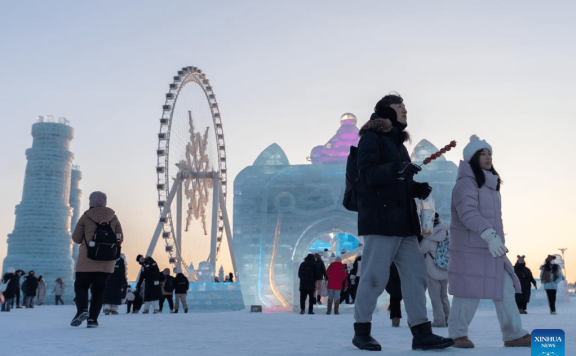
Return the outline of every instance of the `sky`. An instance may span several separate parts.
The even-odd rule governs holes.
[[[68,1],[1,2],[0,6],[0,108],[4,136],[0,141],[1,157],[0,260],[7,252],[5,240],[14,227],[14,208],[21,200],[26,161],[24,151],[32,145],[31,126],[38,114],[67,118],[76,132],[71,149],[82,171],[83,209],[87,207],[89,193],[96,190],[107,192],[109,205],[117,212],[125,232],[124,250],[130,262],[148,247],[158,216],[155,167],[158,129],[165,95],[175,73],[184,66],[200,67],[210,80],[219,104],[225,134],[229,183],[272,142],[281,146],[292,164],[306,164],[312,147],[326,143],[338,129],[340,116],[349,111],[357,116],[360,125],[367,121],[376,102],[393,89],[403,95],[408,112],[408,128],[413,138],[409,151],[424,137],[440,148],[455,139],[460,147],[445,156],[458,165],[464,145],[473,133],[493,146],[493,162],[505,184],[501,188],[506,242],[513,264],[517,255],[526,255],[527,265],[536,270],[548,254],[559,253],[558,248],[566,248],[568,281],[574,282],[576,244],[572,222],[576,214],[575,167],[569,163],[573,149],[576,44],[575,2],[567,1],[538,2],[534,1],[358,1],[244,1],[191,2],[117,1],[82,2]],[[230,263],[224,255],[219,263],[229,270]],[[227,203],[231,216],[232,198],[230,193]]]

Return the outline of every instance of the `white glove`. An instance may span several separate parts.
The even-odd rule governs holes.
[[[489,250],[493,257],[499,257],[504,255],[509,251],[506,247],[502,241],[502,239],[496,232],[493,228],[489,228],[482,232],[481,236],[488,244]]]

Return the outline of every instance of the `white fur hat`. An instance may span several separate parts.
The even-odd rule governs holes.
[[[12,267],[10,267],[8,268],[6,273],[15,273],[15,269]]]
[[[480,140],[478,136],[474,134],[470,137],[470,141],[466,146],[463,151],[463,155],[464,159],[465,162],[469,162],[474,154],[478,151],[485,148],[489,150],[492,154],[493,152],[492,147],[484,140]]]

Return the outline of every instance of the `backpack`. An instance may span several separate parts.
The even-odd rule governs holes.
[[[172,277],[167,276],[164,285],[164,291],[169,292],[173,292],[175,288],[174,282],[174,278]]]
[[[359,179],[358,173],[357,162],[357,156],[358,148],[355,146],[350,146],[350,151],[349,155],[347,159],[346,168],[346,173],[345,188],[343,200],[343,205],[347,210],[357,212],[358,210],[358,198],[357,187]]]
[[[98,261],[113,261],[119,258],[121,249],[115,233],[107,220],[97,223],[85,214],[85,216],[96,224],[96,229],[94,233],[93,238],[88,244],[86,240],[86,236],[84,236],[84,240],[87,250],[87,258]]]
[[[443,270],[447,270],[448,266],[449,258],[448,250],[449,244],[449,234],[447,230],[446,234],[446,238],[443,241],[438,243],[436,252],[436,256],[434,259],[434,265],[438,268]]]

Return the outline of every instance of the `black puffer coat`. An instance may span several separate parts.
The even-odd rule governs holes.
[[[38,280],[36,276],[35,278],[35,275],[28,274],[25,278],[22,289],[26,295],[27,296],[31,297],[35,297],[36,295],[37,290],[38,286]]]
[[[358,184],[358,235],[410,236],[415,235],[421,238],[421,231],[414,198],[420,198],[419,194],[413,194],[422,190],[421,183],[415,182],[411,179],[400,180],[398,172],[411,160],[406,148],[403,143],[405,134],[396,127],[392,127],[388,119],[375,119],[367,122],[361,129],[359,133],[361,137],[358,147],[358,155],[357,160],[360,180]]]
[[[324,262],[320,257],[319,259],[315,259],[316,267],[319,273],[318,272],[319,275],[317,280],[328,279],[328,277],[326,271],[326,267]]]
[[[164,274],[160,272],[158,267],[155,261],[151,257],[147,257],[145,261],[142,263],[142,267],[139,279],[137,283],[137,290],[139,290],[143,282],[145,282],[144,295],[144,302],[160,300],[162,296],[162,290],[160,282],[164,281]]]
[[[308,254],[304,260],[299,267],[298,276],[300,280],[300,286],[299,290],[306,292],[315,292],[315,283],[317,279],[322,279],[322,276],[316,265],[314,255]]]
[[[126,273],[125,262],[123,258],[116,259],[114,273],[110,275],[107,281],[106,289],[103,304],[121,305],[123,294],[127,287]]]
[[[516,263],[514,267],[514,271],[520,282],[522,293],[520,294],[516,294],[516,298],[526,303],[529,303],[531,295],[531,287],[532,283],[536,288],[536,282],[534,278],[530,269],[526,267],[525,263]]]
[[[174,277],[174,282],[175,288],[174,290],[175,294],[186,294],[189,288],[189,281],[186,276],[185,276],[181,273],[177,273],[176,277]]]
[[[9,299],[14,298],[18,289],[18,282],[19,278],[16,274],[12,273],[8,274],[9,273],[5,273],[2,280],[2,284],[8,282],[6,289],[2,294],[4,295],[5,299]]]

